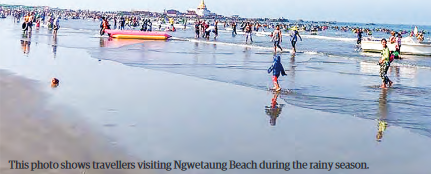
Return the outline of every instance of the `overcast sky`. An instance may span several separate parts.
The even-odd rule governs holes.
[[[297,19],[323,21],[328,21],[374,23],[405,24],[426,25],[431,25],[431,0],[415,0],[411,1],[391,0],[360,0],[356,1],[348,0],[299,0],[295,1],[289,0],[205,0],[208,9],[215,13],[227,16],[237,14],[243,17],[263,17],[276,18],[283,17],[289,19]],[[145,10],[161,12],[165,9],[176,9],[183,12],[191,8],[195,9],[199,4],[201,0],[0,0],[0,4],[46,5],[48,6],[72,9],[84,9],[108,11],[125,10]]]

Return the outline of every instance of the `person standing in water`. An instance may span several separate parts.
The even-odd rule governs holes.
[[[280,45],[280,44],[282,41],[282,35],[280,30],[280,26],[278,25],[277,24],[276,28],[273,33],[272,39],[274,43],[274,52],[276,52],[277,48],[277,47],[281,50],[279,51],[283,51],[283,50]]]
[[[281,89],[278,82],[278,78],[280,75],[285,76],[286,74],[284,69],[281,63],[281,59],[279,55],[274,55],[273,60],[273,65],[270,65],[272,66],[268,68],[268,73],[269,73],[273,72],[273,76],[272,81],[273,79],[274,88],[272,88],[276,91],[280,91]]]
[[[391,54],[393,55],[395,59],[400,59],[401,57],[400,55],[401,51],[400,53],[401,44],[401,40],[402,38],[401,33],[397,33],[397,37],[395,39],[395,51]]]
[[[114,28],[112,29],[117,29],[117,17],[112,18],[114,19]]]
[[[120,30],[124,30],[125,23],[125,19],[122,15],[119,22],[120,24]]]
[[[247,43],[249,38],[250,38],[250,42],[253,42],[252,37],[252,29],[251,24],[246,24],[245,28],[246,38],[246,43]]]
[[[57,34],[57,32],[60,27],[59,22],[59,17],[57,16],[54,21],[53,28],[53,32],[54,38]]]
[[[391,36],[389,37],[389,41],[392,45],[393,44],[396,42],[395,31],[391,31]]]
[[[215,40],[218,36],[218,21],[215,21],[214,30],[214,34],[215,34],[214,38]]]
[[[299,37],[302,42],[302,39],[298,32],[296,27],[294,27],[293,30],[293,34],[291,34],[291,38],[290,41],[291,39],[292,49],[292,53],[296,53],[296,45],[298,35]]]
[[[381,54],[382,56],[380,60],[379,59],[380,71],[380,76],[382,80],[382,83],[381,88],[386,88],[392,86],[393,82],[388,78],[387,73],[388,70],[390,66],[390,52],[388,46],[387,48],[387,43],[386,39],[382,39],[381,42],[383,49]]]
[[[196,21],[195,26],[195,38],[199,38],[200,34],[200,28],[201,22],[200,21]]]
[[[237,26],[236,22],[233,22],[232,25],[232,30],[233,28],[232,33],[233,36],[237,35],[237,34],[236,30]]]
[[[357,33],[357,43],[358,45],[361,44],[362,36],[362,30],[358,28],[356,31]]]

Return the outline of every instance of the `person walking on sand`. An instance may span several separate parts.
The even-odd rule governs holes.
[[[278,78],[280,75],[285,76],[286,74],[284,69],[281,63],[281,59],[279,55],[274,55],[273,59],[273,63],[268,69],[268,73],[269,73],[273,72],[273,76],[272,81],[273,79],[274,88],[272,88],[276,91],[280,91],[281,89],[278,82]]]
[[[298,35],[299,37],[302,42],[302,39],[298,32],[296,27],[294,27],[293,30],[293,34],[289,35],[291,36],[291,40],[290,38],[292,46],[292,53],[296,53],[296,45]]]
[[[282,35],[280,30],[280,26],[278,25],[277,24],[276,28],[273,33],[272,39],[274,43],[274,52],[276,52],[277,48],[277,47],[281,50],[279,51],[283,51],[283,50],[280,45],[280,44],[282,41]]]
[[[381,42],[383,49],[381,53],[382,56],[380,60],[379,59],[380,71],[380,76],[382,80],[382,83],[381,88],[386,88],[392,86],[393,82],[388,78],[387,73],[388,70],[390,66],[390,52],[388,46],[387,48],[387,43],[386,39],[382,39]]]

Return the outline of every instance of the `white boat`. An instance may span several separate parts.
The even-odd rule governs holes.
[[[418,42],[414,40],[410,37],[407,37],[402,39],[401,46],[401,51],[400,49],[401,54],[424,55],[427,56],[431,56],[431,42]],[[364,52],[381,52],[382,48],[381,39],[369,38],[364,38],[361,42],[361,47]],[[388,43],[387,46],[388,46],[390,51],[395,51],[395,42],[394,44]]]

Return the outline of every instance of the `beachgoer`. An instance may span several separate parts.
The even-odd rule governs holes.
[[[148,26],[147,31],[152,31],[152,23],[150,19],[148,19],[147,22]]]
[[[53,34],[56,35],[57,35],[57,32],[60,27],[59,20],[58,16],[57,16],[54,23],[53,30]]]
[[[205,23],[203,25],[204,32],[203,30],[204,34],[204,38],[205,38],[209,39],[210,31],[208,30],[209,26],[209,22],[205,22],[204,20]]]
[[[147,21],[146,19],[142,19],[142,25],[140,30],[143,31],[147,31],[147,24],[148,26]]]
[[[395,58],[401,58],[400,55],[401,51],[400,53],[401,44],[402,36],[400,32],[399,34],[398,32],[397,37],[395,48],[395,52],[399,53],[397,54],[399,55]]]
[[[200,28],[199,30],[200,24],[202,22],[198,21],[195,23],[195,35],[196,33],[195,38],[199,38]]]
[[[387,48],[387,43],[386,39],[382,39],[381,42],[383,49],[381,53],[382,56],[380,60],[379,59],[380,71],[380,76],[382,80],[382,83],[381,88],[386,88],[392,86],[393,82],[388,78],[387,73],[388,70],[390,66],[390,52],[388,46]]]
[[[357,29],[356,33],[357,31],[357,44],[361,44],[362,36],[362,30],[361,29]]]
[[[102,22],[101,27],[100,34],[103,35],[105,31],[105,29],[110,29],[109,24],[109,23],[105,17],[102,17]]]
[[[286,74],[284,69],[281,63],[281,59],[279,55],[274,55],[273,60],[273,64],[268,69],[268,73],[269,73],[273,72],[273,76],[272,81],[273,79],[274,88],[272,88],[276,91],[280,91],[281,89],[278,82],[278,78],[280,75],[285,76]]]
[[[252,28],[251,24],[246,24],[245,30],[246,36],[246,44],[249,38],[250,38],[250,41],[253,42],[252,37]]]
[[[114,17],[114,29],[117,29],[117,17]]]
[[[122,16],[121,15],[120,22],[120,30],[124,30],[125,22],[125,18]]]
[[[294,27],[293,30],[293,34],[290,35],[291,37],[290,41],[291,39],[292,49],[293,51],[291,52],[295,53],[296,51],[296,45],[298,35],[299,37],[302,42],[302,39],[298,32],[296,27]]]
[[[393,31],[391,31],[391,36],[389,37],[389,41],[392,45],[393,44],[396,42],[395,32]]]
[[[218,21],[215,21],[214,30],[215,31],[213,31],[215,35],[214,38],[215,40],[218,36]]]
[[[53,29],[54,25],[53,27],[54,23],[54,15],[51,15],[49,19],[49,28],[52,29]]]
[[[52,78],[51,81],[51,87],[53,88],[58,87],[59,83],[59,80],[56,78]]]
[[[233,22],[232,25],[232,30],[233,28],[232,34],[233,36],[237,35],[237,34],[236,30],[237,26],[236,22]]]
[[[274,29],[272,36],[273,34],[272,39],[274,43],[274,52],[276,52],[278,46],[279,49],[280,48],[281,51],[283,51],[283,50],[280,45],[280,44],[282,41],[282,34],[280,30],[280,26],[278,25],[277,24],[275,31]]]
[[[424,41],[424,37],[423,33],[418,34],[418,37],[417,38],[419,42],[423,42]]]

